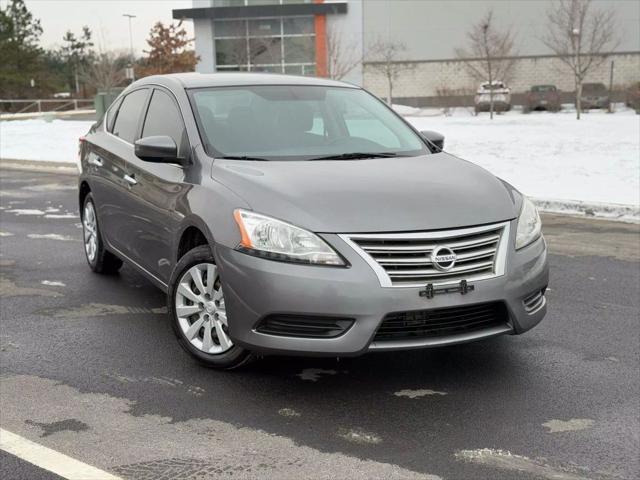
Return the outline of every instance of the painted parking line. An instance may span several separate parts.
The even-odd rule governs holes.
[[[0,449],[30,463],[60,476],[69,480],[121,480],[120,478],[90,465],[84,463],[51,449],[38,444],[4,429],[0,428]]]

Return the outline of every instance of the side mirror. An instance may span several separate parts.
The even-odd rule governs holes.
[[[429,142],[433,145],[432,151],[435,153],[442,151],[444,148],[444,136],[438,132],[432,131],[421,131],[422,136]]]
[[[177,147],[175,142],[170,136],[150,136],[139,139],[135,142],[134,147],[135,155],[144,161],[160,163],[180,163],[177,152]]]

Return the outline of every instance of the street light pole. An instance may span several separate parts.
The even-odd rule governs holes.
[[[133,67],[134,55],[132,35],[132,25],[131,20],[136,17],[136,15],[128,14],[123,14],[123,16],[128,18],[129,31],[130,43],[130,59],[131,61],[128,68],[126,73],[127,78],[130,78],[132,82],[135,80],[135,75]]]

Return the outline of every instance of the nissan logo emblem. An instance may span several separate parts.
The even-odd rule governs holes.
[[[457,259],[457,255],[455,253],[451,248],[444,246],[437,246],[432,252],[430,257],[431,261],[435,268],[441,271],[447,271],[451,270],[454,266]]]

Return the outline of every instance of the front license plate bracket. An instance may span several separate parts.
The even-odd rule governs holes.
[[[466,280],[462,280],[458,283],[460,284],[444,286],[436,287],[431,283],[427,284],[424,290],[421,290],[419,293],[420,297],[425,297],[428,299],[434,298],[434,296],[439,294],[458,293],[464,295],[471,291],[475,291],[475,285],[469,284]]]

